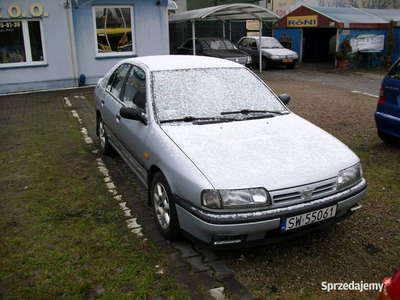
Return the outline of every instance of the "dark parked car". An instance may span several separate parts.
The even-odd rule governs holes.
[[[391,68],[383,80],[380,92],[377,108],[375,115],[375,120],[378,133],[380,139],[386,142],[391,142],[400,138],[400,60],[399,58]]]
[[[250,55],[243,51],[237,49],[237,47],[229,40],[225,38],[213,37],[204,37],[195,39],[196,51],[196,55],[216,57],[228,60],[244,65],[249,68],[253,67],[252,66],[252,59]],[[188,39],[183,45],[177,48],[177,54],[189,55],[193,54],[193,39]]]
[[[281,45],[279,41],[272,37],[262,37],[262,41],[261,45],[262,51],[262,69],[266,70],[273,66],[278,66],[283,65],[290,69],[294,68],[299,58],[297,53],[291,50],[285,48]],[[252,56],[252,60],[256,63],[259,64],[259,37],[242,37],[238,43],[238,48],[246,52]]]

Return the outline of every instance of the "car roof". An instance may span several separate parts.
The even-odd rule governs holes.
[[[132,58],[121,61],[121,63],[128,63],[145,65],[150,71],[172,70],[187,69],[194,69],[217,68],[246,68],[239,64],[224,59],[209,57],[202,56],[182,55],[160,55],[158,56],[147,56]]]
[[[253,38],[258,40],[259,38],[259,36],[247,36],[242,38]],[[263,36],[262,36],[262,39],[277,39],[273,37]]]
[[[201,40],[216,39],[224,40],[228,40],[227,38],[221,37],[196,37],[196,39]],[[190,40],[189,38],[188,40]]]

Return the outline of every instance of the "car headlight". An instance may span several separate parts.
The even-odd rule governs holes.
[[[289,59],[298,59],[298,55],[296,54],[288,56]]]
[[[247,58],[247,62],[245,63],[251,63],[252,61],[252,60],[251,56],[248,56]]]
[[[339,171],[337,184],[338,190],[342,190],[347,187],[353,185],[359,181],[362,177],[362,168],[360,163],[346,169]]]
[[[231,190],[207,190],[203,191],[202,196],[202,204],[207,207],[212,208],[230,208],[237,207],[260,206],[266,206],[271,205],[271,198],[268,192],[263,188],[255,188],[251,189]]]
[[[271,58],[272,60],[276,60],[280,59],[278,55],[272,55]]]

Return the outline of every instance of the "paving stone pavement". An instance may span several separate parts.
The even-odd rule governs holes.
[[[150,208],[147,205],[147,190],[131,171],[122,159],[117,155],[113,157],[101,157],[109,170],[109,174],[122,197],[127,202],[126,206],[137,216],[137,221],[143,229],[143,233],[162,251],[167,254],[174,268],[172,271],[178,280],[187,286],[191,299],[253,299],[250,291],[238,281],[235,272],[228,267],[223,260],[219,259],[216,253],[212,250],[197,245],[185,239],[172,243],[164,239],[159,233]],[[96,120],[94,108],[94,93],[92,87],[73,90],[67,90],[59,92],[71,113],[79,116],[78,120],[87,133],[86,139],[90,137],[95,142],[92,147],[96,151],[97,138],[96,133]]]

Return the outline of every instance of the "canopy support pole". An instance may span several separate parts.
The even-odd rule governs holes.
[[[192,25],[192,40],[193,54],[195,57],[196,53],[196,49],[195,36],[195,21],[193,20],[191,21]]]
[[[259,72],[262,73],[262,20],[259,20]]]
[[[227,37],[225,35],[225,21],[221,21],[223,22],[223,38]]]
[[[340,29],[337,29],[336,38],[336,42],[335,53],[337,53],[339,51],[340,47],[341,33]],[[338,65],[338,61],[336,57],[335,58],[335,67],[339,66]]]

